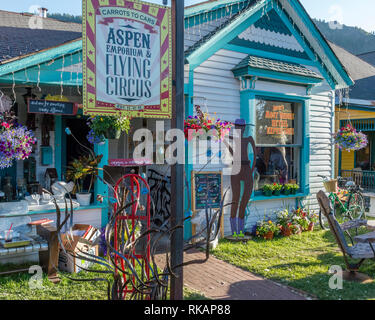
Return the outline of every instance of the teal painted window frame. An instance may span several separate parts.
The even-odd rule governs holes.
[[[252,135],[256,139],[255,120],[256,119],[255,112],[256,112],[255,105],[257,99],[274,100],[296,103],[300,103],[302,112],[302,144],[298,146],[300,149],[300,192],[295,195],[287,196],[280,195],[280,196],[265,197],[260,193],[254,191],[251,200],[252,201],[258,201],[282,199],[301,198],[307,197],[310,193],[309,175],[310,153],[310,141],[309,110],[309,105],[310,97],[284,94],[280,93],[262,91],[249,89],[247,90],[241,91],[241,118],[245,119],[245,122],[252,125],[247,134]]]

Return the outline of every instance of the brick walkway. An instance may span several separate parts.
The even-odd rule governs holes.
[[[185,286],[198,291],[203,294],[208,298],[216,300],[305,300],[309,298],[297,291],[260,277],[218,259],[211,255],[207,262],[200,264],[193,264],[184,267],[184,282]],[[201,260],[205,258],[205,254],[197,250],[190,250],[184,254],[184,262],[195,260]],[[157,260],[162,259],[159,255]]]

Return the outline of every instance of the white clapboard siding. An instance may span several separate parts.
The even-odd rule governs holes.
[[[309,178],[310,188],[310,196],[305,200],[305,204],[318,212],[319,208],[316,198],[316,193],[320,190],[324,190],[323,181],[318,175],[323,175],[331,177],[334,161],[332,151],[331,136],[334,126],[332,114],[334,110],[333,101],[334,103],[334,93],[326,83],[325,85],[317,87],[313,89],[310,104],[310,141],[311,145],[310,156],[310,174]]]
[[[231,69],[241,61],[246,55],[241,53],[225,50],[220,50],[194,70],[194,96],[205,102],[203,108],[207,107],[207,111],[211,114],[216,113],[216,117],[229,121],[233,121],[240,117],[240,100],[239,81],[234,78]],[[310,162],[310,172],[309,179],[311,195],[303,202],[312,209],[317,209],[316,193],[323,188],[322,180],[316,176],[320,174],[331,176],[333,163],[332,154],[331,136],[333,125],[332,120],[333,105],[333,91],[325,84],[313,89],[310,102]],[[252,202],[249,207],[250,213],[246,221],[246,229],[251,229],[252,225],[266,216],[274,218],[274,212],[278,209],[287,207],[294,208],[297,204],[295,199],[281,200],[272,198],[268,200]],[[306,95],[306,88],[294,85],[263,81],[256,81],[255,90],[282,93],[290,95]],[[216,164],[194,164],[194,170],[213,171],[221,171],[224,166]],[[223,190],[229,190],[226,201],[230,202],[232,197],[230,186],[230,176],[223,176]],[[229,219],[230,207],[225,208],[225,234],[230,233],[230,226]]]

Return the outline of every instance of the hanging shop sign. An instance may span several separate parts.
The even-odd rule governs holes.
[[[28,112],[31,113],[45,114],[60,115],[77,115],[78,105],[72,102],[58,101],[43,100],[33,99],[28,99]]]
[[[171,12],[170,8],[135,0],[83,0],[83,58],[84,114],[89,115],[115,115],[124,114],[131,117],[150,118],[171,118],[172,114],[172,45]]]

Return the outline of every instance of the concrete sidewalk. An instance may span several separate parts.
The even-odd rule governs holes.
[[[309,299],[306,294],[255,275],[250,272],[241,269],[218,259],[211,255],[208,261],[204,263],[188,265],[184,267],[184,282],[185,286],[200,292],[208,298],[216,300],[305,300]],[[184,254],[184,262],[195,260],[201,260],[205,259],[205,253],[195,250],[190,250]],[[162,255],[156,259],[160,261],[166,256]]]

